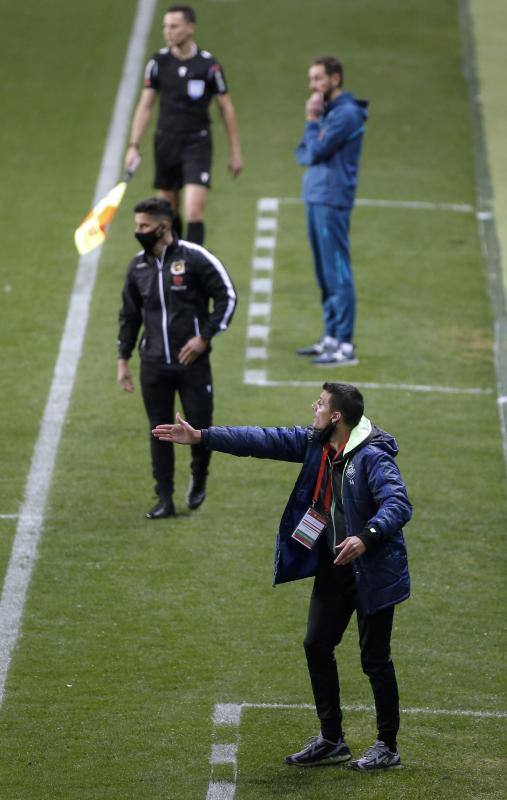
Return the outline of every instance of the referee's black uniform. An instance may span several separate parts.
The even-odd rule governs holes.
[[[145,68],[144,87],[158,92],[160,98],[158,119],[154,142],[156,171],[154,185],[156,189],[177,190],[190,183],[209,187],[211,179],[212,145],[210,126],[209,106],[213,96],[227,94],[228,89],[221,65],[210,53],[195,46],[195,52],[190,58],[182,60],[172,55],[170,48],[163,48],[153,55]]]
[[[140,329],[144,325],[139,347],[141,362],[141,383],[143,398],[149,420],[152,466],[157,492],[163,505],[171,505],[174,485],[174,453],[172,444],[160,441],[151,435],[151,429],[174,418],[174,397],[178,391],[186,420],[195,428],[209,427],[212,423],[213,399],[212,379],[209,355],[211,346],[190,365],[179,364],[178,354],[183,345],[191,338],[198,335],[208,340],[228,327],[236,307],[236,292],[226,268],[219,259],[202,246],[175,238],[159,258],[141,250],[129,265],[122,294],[118,346],[119,358],[129,359],[136,344]],[[207,448],[192,447],[191,471],[194,481],[205,482],[211,453]]]

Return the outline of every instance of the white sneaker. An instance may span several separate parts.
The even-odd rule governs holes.
[[[402,768],[400,756],[398,751],[391,751],[383,741],[377,740],[359,759],[351,761],[347,766],[352,769],[365,771],[369,770],[393,768]]]
[[[329,351],[327,350],[316,356],[311,362],[320,366],[347,366],[356,366],[359,362],[355,354],[355,348],[353,344],[348,342],[341,342],[336,350]]]
[[[307,347],[300,348],[295,352],[299,355],[306,356],[311,356],[312,355],[317,356],[329,351],[330,352],[336,350],[339,346],[339,341],[333,337],[327,336],[323,336],[318,342]]]

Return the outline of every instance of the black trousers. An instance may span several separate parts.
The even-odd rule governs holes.
[[[334,650],[341,640],[352,615],[356,610],[362,670],[369,678],[375,702],[378,737],[391,748],[396,747],[396,737],[399,727],[399,696],[394,666],[391,658],[390,643],[394,611],[394,605],[373,615],[362,614],[357,608],[357,594],[351,566],[335,567],[330,554],[323,554],[320,568],[316,577],[310,603],[307,630],[304,644],[316,707],[324,738],[336,741],[342,734],[342,713],[340,701],[340,688],[338,671]]]
[[[187,366],[178,364],[164,365],[141,361],[140,379],[143,399],[150,425],[150,441],[152,468],[153,476],[156,482],[156,492],[162,500],[171,500],[174,487],[174,447],[172,443],[159,441],[151,433],[152,428],[156,425],[175,421],[175,394],[178,392],[183,410],[183,416],[192,426],[198,429],[208,427],[212,424],[213,401],[211,369],[209,359],[200,357],[197,362]],[[211,452],[204,447],[191,446],[191,471],[195,479],[206,479]]]

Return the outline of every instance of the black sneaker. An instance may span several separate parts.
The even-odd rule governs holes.
[[[391,751],[383,741],[377,740],[363,755],[361,758],[350,762],[349,767],[356,770],[365,771],[378,769],[397,768],[401,768],[402,764],[398,750]]]
[[[146,518],[151,519],[158,519],[170,517],[175,515],[175,509],[174,505],[172,501],[159,501],[156,505],[145,514]]]
[[[289,765],[310,766],[325,764],[339,763],[347,761],[351,758],[351,753],[342,736],[335,744],[323,738],[321,732],[318,735],[311,738],[301,751],[285,757],[285,763]]]
[[[206,496],[206,478],[196,478],[192,475],[189,483],[186,501],[189,508],[193,510],[197,509],[203,502]]]

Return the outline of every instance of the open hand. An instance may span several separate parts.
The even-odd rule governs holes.
[[[166,441],[181,444],[191,445],[200,443],[201,437],[201,431],[195,429],[190,425],[180,416],[179,411],[176,414],[176,422],[173,424],[162,424],[155,427],[152,431],[153,436],[162,441]]]

